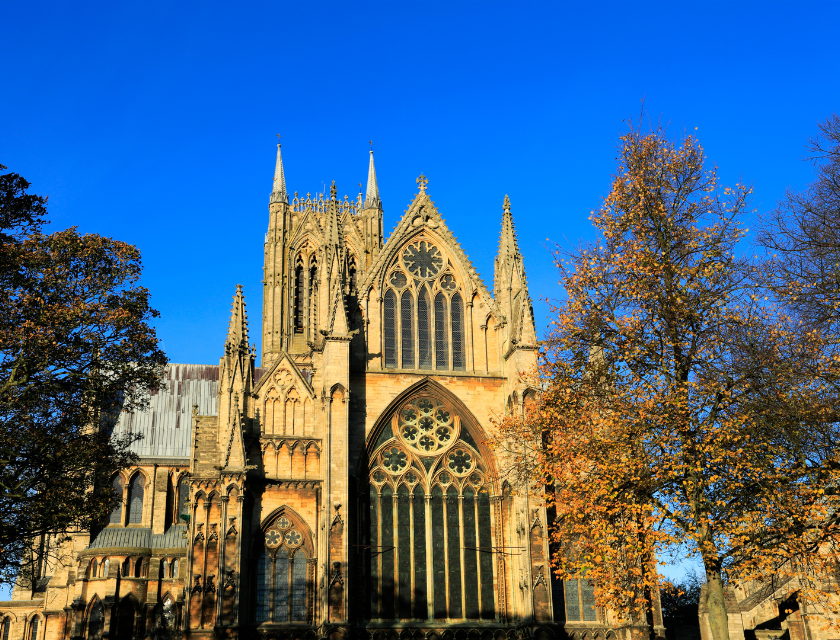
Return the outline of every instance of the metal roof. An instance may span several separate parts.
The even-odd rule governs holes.
[[[142,457],[171,458],[190,458],[192,451],[191,417],[193,404],[198,404],[198,415],[218,415],[218,385],[219,367],[215,365],[170,364],[166,367],[165,388],[152,394],[147,410],[131,413],[125,412],[121,414],[113,433],[118,437],[131,433],[140,433],[143,437],[131,445],[131,451]]]
[[[185,536],[187,525],[171,525],[164,534],[153,534],[151,528],[137,528],[109,527],[102,530],[87,548],[91,549],[120,547],[125,548],[165,548],[169,549],[174,548],[187,547],[187,541]]]

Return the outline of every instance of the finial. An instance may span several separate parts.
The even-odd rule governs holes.
[[[280,141],[282,138],[282,136],[280,134],[276,134],[276,136],[278,139],[278,148],[280,145]]]
[[[236,293],[238,294],[242,294],[243,288],[244,287],[240,284],[237,284],[236,287]]]
[[[419,185],[419,189],[421,193],[425,193],[428,182],[427,178],[422,174],[416,179],[417,184]]]
[[[504,205],[503,205],[505,213],[510,213],[511,207],[510,199],[509,198],[507,194],[506,193],[504,200]]]
[[[372,140],[369,140],[369,143],[371,147],[370,152],[371,150],[371,154],[373,150],[372,147],[373,143]]]
[[[334,180],[333,180],[331,185],[330,192],[330,196],[332,200],[335,200],[337,196],[337,188]]]

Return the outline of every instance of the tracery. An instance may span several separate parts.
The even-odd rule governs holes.
[[[404,401],[381,433],[370,458],[366,532],[370,551],[366,560],[370,591],[370,618],[375,619],[496,619],[490,496],[492,488],[489,468],[472,436],[454,406],[427,392]]]

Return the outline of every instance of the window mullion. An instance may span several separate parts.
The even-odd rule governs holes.
[[[465,550],[464,546],[465,536],[463,512],[463,495],[460,491],[457,497],[458,503],[460,550],[460,574],[462,577],[461,600],[461,605],[462,617],[466,618],[467,611],[465,598],[466,594],[465,581],[463,577],[466,576],[465,567]]]
[[[270,562],[269,588],[267,596],[269,600],[269,621],[274,621],[275,619],[274,603],[275,583],[275,574],[276,554],[269,554]]]

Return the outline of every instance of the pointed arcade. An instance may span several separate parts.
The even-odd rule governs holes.
[[[381,204],[375,170],[373,152],[371,149],[370,153],[369,168],[364,208],[380,208]]]
[[[270,203],[288,203],[288,195],[286,191],[286,186],[281,151],[281,145],[277,143],[277,152],[275,172],[272,192],[270,198]]]

